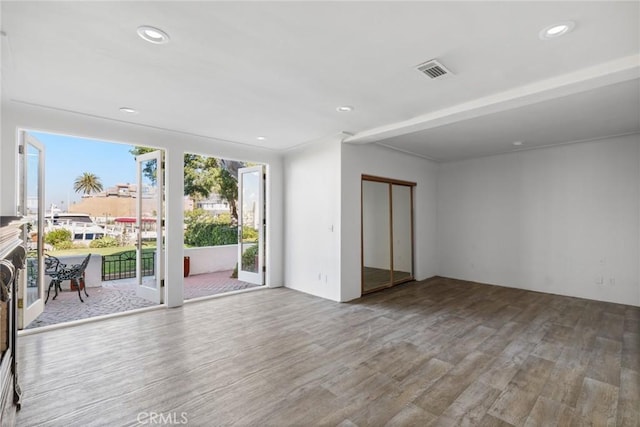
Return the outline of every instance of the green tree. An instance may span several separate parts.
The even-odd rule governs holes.
[[[99,177],[92,173],[86,172],[76,178],[74,182],[74,190],[79,193],[88,194],[95,192],[99,192],[103,190],[103,185]]]
[[[184,157],[184,194],[196,201],[206,199],[214,191],[229,204],[232,218],[237,222],[237,200],[238,196],[237,181],[237,169],[246,165],[241,162],[218,159],[212,157],[186,153]],[[155,182],[157,172],[153,165],[147,165],[142,172],[151,182]],[[155,149],[143,147],[135,147],[129,151],[135,156],[151,152]]]
[[[184,234],[184,238],[185,244],[195,247],[224,245],[237,244],[238,240],[238,228],[228,223],[220,223],[208,212],[199,208],[189,212],[185,212],[185,222],[186,228]]]
[[[142,171],[145,176],[149,179],[152,184],[155,184],[157,176],[157,164],[150,162],[146,162],[144,167]],[[156,150],[152,148],[140,147],[137,146],[128,151],[135,157],[151,152]]]
[[[184,154],[184,192],[194,200],[199,200],[206,199],[211,193],[216,183],[216,179],[219,170],[219,166],[216,158],[192,154]]]
[[[62,228],[52,230],[44,235],[44,239],[45,243],[55,247],[59,245],[60,243],[69,241],[67,242],[72,243],[72,234],[70,230]]]
[[[222,199],[228,202],[231,212],[231,217],[237,221],[238,217],[237,209],[238,189],[238,184],[236,179],[225,169],[219,168],[217,171],[215,178],[215,189]]]

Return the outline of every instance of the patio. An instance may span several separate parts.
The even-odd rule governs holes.
[[[62,291],[55,300],[50,299],[45,306],[44,312],[25,329],[29,329],[110,314],[123,312],[153,306],[154,304],[137,296],[135,290],[135,279],[123,279],[103,282],[101,287],[86,288],[89,294],[84,303],[80,302],[76,291]],[[256,285],[231,278],[232,270],[188,276],[184,280],[184,300],[255,287]]]

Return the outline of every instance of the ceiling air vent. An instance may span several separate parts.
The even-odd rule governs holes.
[[[432,60],[417,66],[418,71],[423,73],[432,79],[441,78],[447,77],[454,74],[449,70],[442,64],[436,60]]]

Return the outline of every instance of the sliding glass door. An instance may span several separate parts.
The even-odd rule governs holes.
[[[371,176],[362,175],[361,210],[361,222],[362,294],[370,292],[413,280],[413,189],[415,183]]]

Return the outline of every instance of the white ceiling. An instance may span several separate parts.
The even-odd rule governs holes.
[[[346,131],[355,135],[347,139],[354,143],[378,143],[438,160],[452,160],[513,150],[512,141],[521,140],[530,148],[640,131],[639,2],[103,2],[2,2],[2,102],[22,102],[281,150]],[[449,79],[432,81],[414,69],[416,65],[436,57],[456,74]],[[556,40],[540,41],[537,33],[545,26],[568,19],[577,22],[574,31]],[[137,26],[153,25],[170,33],[171,43],[152,46],[136,35]],[[126,116],[117,110],[124,106],[138,108],[138,115]],[[353,113],[337,113],[336,106],[354,105]]]

